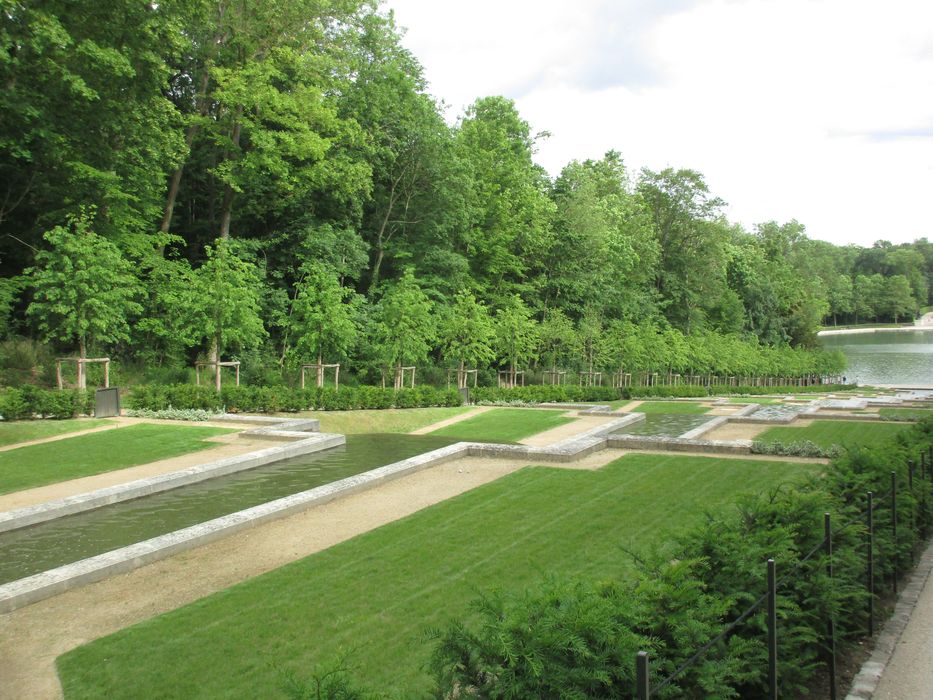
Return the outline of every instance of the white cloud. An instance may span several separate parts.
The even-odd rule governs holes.
[[[554,175],[571,159],[599,158],[608,149],[619,150],[631,168],[691,167],[704,173],[712,191],[730,202],[729,217],[750,227],[755,222],[796,218],[806,224],[811,237],[866,246],[880,237],[899,242],[933,234],[926,209],[933,182],[933,4],[903,0],[881,3],[858,0],[748,0],[658,3],[585,0],[578,2],[474,2],[453,14],[448,3],[390,0],[400,24],[410,29],[405,42],[422,61],[433,93],[451,104],[453,118],[479,95],[502,94],[514,98],[522,115],[537,130],[549,130],[553,136],[541,145],[537,160]]]

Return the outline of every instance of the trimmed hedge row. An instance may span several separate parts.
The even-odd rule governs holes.
[[[213,411],[271,413],[310,410],[343,410],[459,406],[463,402],[457,390],[437,389],[427,386],[398,390],[367,386],[358,387],[294,389],[282,386],[266,387],[235,386],[223,387],[219,395],[212,387],[177,384],[173,385],[143,385],[135,387],[127,403],[133,408],[141,410],[194,409]]]
[[[44,389],[28,385],[17,388],[0,389],[0,415],[4,421],[27,420],[39,418],[64,419],[73,418],[79,415],[94,413],[94,391],[74,390],[61,391]]]
[[[691,398],[721,395],[781,395],[840,391],[853,389],[856,385],[840,384],[825,384],[806,386],[770,386],[772,387],[718,385],[706,386],[686,385],[664,386],[635,386],[623,388],[622,393],[623,398]]]
[[[471,388],[471,399],[476,402],[509,402],[520,401],[526,403],[553,403],[576,402],[611,401],[620,398],[620,389],[599,386],[551,385],[529,385],[529,386],[510,388],[483,387]]]

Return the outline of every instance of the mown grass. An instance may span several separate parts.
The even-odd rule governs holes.
[[[700,521],[705,510],[725,508],[741,492],[758,492],[811,472],[815,467],[805,464],[681,456],[628,455],[596,472],[537,467],[526,469],[274,571],[73,650],[57,660],[66,698],[200,697],[282,697],[281,684],[285,670],[306,678],[312,669],[348,652],[355,675],[369,686],[406,698],[424,697],[430,682],[424,667],[431,648],[423,637],[426,629],[469,614],[469,603],[481,590],[520,590],[547,575],[597,577],[624,576],[632,564],[623,547],[638,550],[664,542],[671,532]]]
[[[139,424],[86,435],[77,436],[58,441],[22,447],[0,453],[0,494],[143,464],[209,448],[215,445],[204,439],[236,431],[230,429],[199,426]]]
[[[445,407],[397,409],[340,411],[322,411],[278,414],[284,417],[305,417],[319,419],[322,432],[329,432],[346,434],[397,433],[407,433],[473,409],[467,405],[461,407]]]
[[[710,407],[701,405],[699,403],[676,401],[645,401],[639,405],[631,408],[627,408],[626,411],[639,412],[649,414],[653,413],[662,414],[704,414],[710,411]]]
[[[771,428],[758,435],[756,440],[767,443],[777,442],[786,443],[809,441],[826,448],[836,445],[845,446],[868,445],[891,438],[897,433],[908,428],[908,426],[891,423],[833,420],[817,420],[808,426],[798,427],[788,426]]]
[[[555,410],[498,408],[477,415],[462,421],[431,432],[432,435],[449,437],[467,441],[514,442],[530,436],[573,421],[574,419],[563,415],[563,412]]]
[[[103,419],[90,419],[88,420],[43,420],[4,422],[0,422],[0,446],[3,446],[61,435],[73,432],[97,428],[114,422]]]
[[[894,418],[900,420],[922,420],[933,415],[933,409],[913,408],[881,408],[878,412],[880,417],[889,418]]]
[[[750,397],[744,397],[740,398],[734,397],[730,397],[727,403],[736,404],[751,404],[770,405],[780,403],[780,399],[772,398]]]

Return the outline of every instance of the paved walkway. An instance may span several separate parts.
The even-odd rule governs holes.
[[[874,700],[927,700],[933,697],[933,576],[928,576],[922,591],[901,638],[896,645],[890,662],[886,665],[874,696]]]

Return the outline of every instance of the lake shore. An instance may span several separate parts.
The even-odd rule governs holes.
[[[927,331],[933,331],[933,325],[918,325],[916,326],[890,327],[862,328],[821,330],[816,334],[819,337],[842,335],[868,334],[882,332],[904,332]]]

